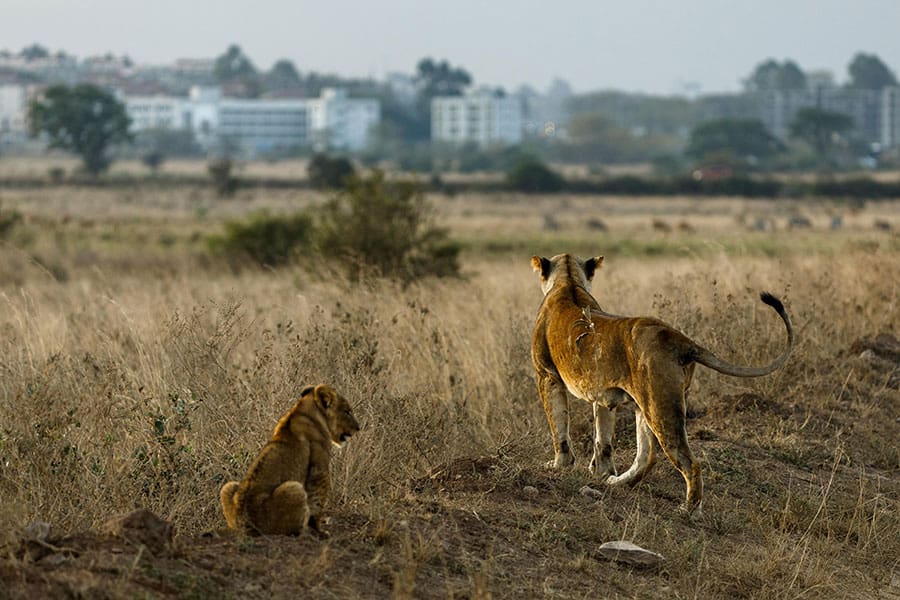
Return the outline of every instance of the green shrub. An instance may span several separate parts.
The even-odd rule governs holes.
[[[0,240],[6,239],[13,229],[22,219],[21,214],[16,211],[0,211]]]
[[[377,170],[367,178],[352,178],[346,182],[345,190],[332,198],[320,211],[317,232],[319,250],[323,255],[337,259],[345,265],[351,278],[357,279],[367,270],[377,275],[397,278],[407,282],[425,276],[455,276],[459,274],[459,246],[448,239],[447,230],[433,226],[430,210],[420,189],[416,184],[407,182],[386,182],[382,172]]]
[[[244,222],[230,222],[225,225],[225,234],[209,238],[209,246],[214,253],[223,255],[234,261],[249,260],[257,263],[262,266],[274,267],[286,264],[294,257],[300,247],[309,245],[312,237],[312,220],[307,214],[298,214],[290,216],[277,216],[261,213]]]
[[[538,159],[531,157],[526,157],[517,162],[507,174],[507,181],[512,188],[519,191],[531,193],[540,192],[554,192],[562,190],[566,183],[562,176],[545,165]]]
[[[312,157],[307,169],[310,184],[314,187],[322,189],[340,189],[350,177],[354,176],[355,170],[349,159],[342,157],[329,157],[328,155],[319,153]]]
[[[233,163],[231,159],[227,158],[222,158],[210,162],[207,167],[208,171],[213,183],[214,188],[218,196],[223,197],[228,197],[233,195],[237,190],[239,183],[238,179],[232,175]]]

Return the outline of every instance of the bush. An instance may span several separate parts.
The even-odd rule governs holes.
[[[21,214],[16,211],[0,211],[0,240],[6,239],[16,225],[23,220]]]
[[[207,167],[210,176],[213,182],[214,189],[219,197],[230,197],[235,193],[239,185],[238,179],[232,175],[233,163],[231,159],[225,158],[210,161]]]
[[[459,245],[449,240],[446,230],[433,226],[430,211],[421,191],[416,184],[407,182],[387,183],[382,172],[376,170],[369,178],[353,178],[347,181],[345,190],[331,199],[321,210],[319,217],[318,246],[323,255],[336,258],[345,264],[352,279],[358,279],[366,269],[374,270],[376,275],[397,278],[407,282],[425,276],[457,276],[459,272]]]
[[[165,159],[164,155],[158,151],[150,151],[142,156],[141,160],[143,164],[154,172],[158,171]]]
[[[340,189],[350,177],[355,176],[355,170],[352,164],[347,158],[341,157],[332,158],[325,154],[320,153],[313,156],[308,166],[308,175],[310,183],[313,187],[324,189]]]
[[[562,190],[566,183],[563,177],[535,158],[529,157],[521,160],[507,173],[507,180],[510,186],[516,190],[529,193],[544,192],[554,192]]]
[[[224,255],[233,261],[250,260],[262,266],[274,267],[286,264],[293,258],[300,247],[309,245],[312,237],[312,220],[307,214],[299,214],[291,216],[276,216],[260,213],[245,222],[229,222],[223,235],[210,237],[209,242],[211,250],[216,253]]]

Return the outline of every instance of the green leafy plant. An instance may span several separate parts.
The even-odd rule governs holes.
[[[227,256],[231,260],[249,260],[263,266],[276,267],[288,263],[299,247],[309,245],[312,232],[312,220],[307,214],[299,214],[288,216],[277,216],[260,213],[245,221],[234,221],[226,224],[224,234],[208,238],[209,245],[213,252]]]
[[[232,160],[228,158],[222,158],[210,162],[207,167],[208,172],[212,180],[214,188],[218,196],[223,197],[230,197],[236,192],[239,185],[239,180],[232,174],[233,166]]]
[[[562,190],[566,183],[562,176],[548,167],[535,157],[526,157],[518,161],[507,174],[507,181],[512,188],[519,191],[532,193],[541,192],[556,192]]]
[[[358,279],[365,270],[372,270],[375,274],[409,281],[425,276],[455,276],[459,274],[459,246],[448,238],[447,230],[432,225],[431,212],[419,187],[411,182],[387,182],[382,171],[375,171],[370,177],[348,179],[344,191],[334,196],[320,211],[317,230],[318,248],[323,255],[337,259],[345,265],[351,278]]]
[[[55,85],[48,88],[29,104],[28,117],[32,135],[46,134],[50,147],[73,152],[81,157],[85,171],[92,176],[96,176],[107,169],[111,162],[106,150],[113,144],[133,141],[129,131],[130,121],[124,105],[112,94],[92,84],[80,84],[75,86]]]
[[[313,187],[324,189],[340,189],[350,177],[355,176],[355,170],[352,163],[347,158],[341,157],[329,157],[328,155],[319,153],[312,157],[307,170],[310,183]]]

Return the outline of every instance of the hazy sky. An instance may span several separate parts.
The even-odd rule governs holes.
[[[579,92],[608,88],[664,94],[682,92],[687,84],[699,84],[701,92],[734,91],[757,64],[768,57],[794,59],[804,70],[831,69],[839,81],[846,79],[846,66],[857,51],[875,53],[896,72],[900,72],[900,0],[527,0],[455,0],[439,2],[424,0],[250,0],[0,0],[0,49],[17,50],[36,41],[54,51],[61,49],[81,57],[109,52],[128,55],[137,62],[166,63],[182,57],[214,57],[237,42],[260,69],[266,69],[280,57],[292,59],[300,71],[330,72],[346,76],[383,76],[387,71],[413,72],[419,59],[428,55],[468,69],[477,83],[501,85],[511,91],[525,82],[543,90],[556,76],[566,80]]]

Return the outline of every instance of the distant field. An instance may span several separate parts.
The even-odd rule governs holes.
[[[323,201],[315,192],[244,190],[230,200],[217,199],[208,188],[57,188],[0,190],[0,217],[15,210],[24,217],[0,241],[0,586],[13,597],[265,597],[303,593],[315,597],[873,598],[897,596],[900,564],[900,285],[900,200],[854,207],[817,201],[495,195],[432,196],[437,222],[463,243],[464,278],[399,285],[387,281],[352,284],[324,265],[312,271],[309,257],[283,270],[236,269],[207,253],[205,238],[230,220],[258,211],[291,212]],[[529,257],[566,251],[606,255],[594,287],[601,305],[616,314],[656,314],[731,361],[765,363],[783,347],[783,327],[757,296],[764,289],[782,296],[799,333],[796,352],[784,369],[766,378],[738,380],[699,369],[688,400],[689,437],[705,468],[705,516],[691,521],[677,511],[685,490],[681,477],[665,460],[635,489],[606,488],[587,474],[590,408],[578,400],[571,407],[578,468],[568,473],[545,469],[553,448],[532,375],[528,341],[541,294]],[[302,385],[328,381],[354,402],[364,428],[333,461],[330,539],[242,539],[208,532],[224,527],[216,493],[223,481],[240,477]],[[142,505],[175,525],[177,543],[170,553],[151,553],[95,533],[107,517]],[[601,542],[625,538],[667,557],[664,566],[646,571],[609,562],[595,552]],[[20,551],[21,528],[34,521],[48,521],[58,533],[46,558],[31,563]],[[616,462],[621,471],[634,453],[633,415],[619,413]],[[789,218],[807,217],[811,227],[788,229]],[[600,489],[600,501],[579,494],[585,484]]]

